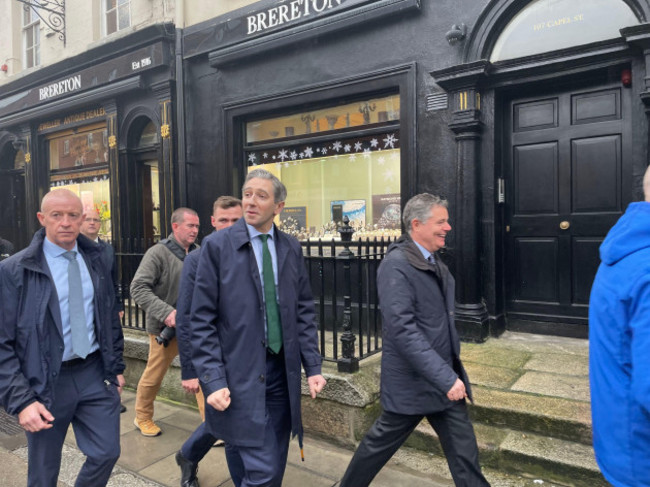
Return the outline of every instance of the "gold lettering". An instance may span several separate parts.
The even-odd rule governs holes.
[[[37,131],[41,131],[60,126],[61,125],[61,121],[60,119],[57,119],[49,121],[40,124]]]

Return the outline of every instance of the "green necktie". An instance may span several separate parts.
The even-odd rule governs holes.
[[[263,283],[266,313],[268,348],[273,352],[278,354],[282,347],[282,331],[277,301],[274,275],[271,256],[267,242],[269,235],[263,234],[260,237],[262,241],[263,266]]]

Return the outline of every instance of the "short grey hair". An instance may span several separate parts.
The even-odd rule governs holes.
[[[263,169],[255,169],[250,171],[247,176],[242,187],[242,194],[248,182],[252,179],[257,178],[269,180],[272,182],[274,190],[274,202],[276,203],[285,202],[287,195],[287,190],[284,184],[274,175],[268,171]]]
[[[416,219],[425,224],[431,216],[431,210],[433,207],[440,206],[446,208],[448,207],[448,201],[438,196],[427,193],[421,193],[411,198],[406,204],[403,211],[402,219],[407,232],[410,233],[412,229],[412,221]]]

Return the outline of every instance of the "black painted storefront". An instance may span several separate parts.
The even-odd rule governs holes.
[[[14,241],[18,249],[28,245],[33,233],[39,226],[36,214],[40,200],[51,186],[79,181],[92,181],[95,176],[109,181],[110,195],[105,209],[110,212],[111,239],[118,248],[126,245],[142,247],[144,242],[152,239],[152,230],[148,230],[145,191],[144,162],[156,166],[159,177],[160,213],[168,216],[180,197],[176,194],[180,179],[176,166],[174,104],[175,96],[175,32],[172,24],[149,27],[56,64],[42,68],[0,88],[0,205],[3,219],[0,223],[0,234]],[[97,162],[52,170],[50,158],[69,153],[77,135],[89,131],[88,126],[97,128],[87,141],[104,137],[99,143],[101,156],[85,147],[86,155],[93,154]],[[65,139],[65,152],[53,155],[52,138]],[[158,232],[164,234],[169,230],[167,217],[163,217]],[[145,142],[142,136],[146,127],[152,132]],[[24,161],[22,167],[14,163],[17,154]]]
[[[184,204],[198,210],[206,234],[213,200],[224,193],[237,195],[247,169],[246,124],[251,121],[319,109],[388,94],[399,94],[400,194],[402,204],[418,192],[434,192],[449,199],[452,229],[444,257],[456,277],[457,325],[465,339],[479,341],[508,329],[586,337],[587,300],[601,239],[631,201],[641,198],[641,178],[648,164],[648,107],[650,103],[650,1],[620,0],[637,18],[614,37],[545,52],[543,47],[521,57],[495,61],[492,56],[500,36],[518,14],[535,3],[528,0],[464,0],[437,2],[426,0],[315,0],[307,16],[303,1],[265,0],[167,36],[174,29],[148,30],[150,44],[161,43],[167,56],[163,63],[142,73],[87,90],[93,99],[67,96],[68,104],[49,109],[57,102],[35,106],[28,115],[5,114],[0,100],[0,158],[21,144],[32,152],[32,162],[24,167],[26,235],[35,228],[36,203],[48,184],[46,166],[39,168],[38,125],[54,116],[87,107],[106,106],[107,119],[114,118],[117,146],[111,157],[111,189],[121,238],[145,237],[139,227],[136,161],[159,160],[162,175],[160,188],[166,215],[176,205]],[[100,56],[86,53],[62,70],[44,68],[19,89],[18,81],[0,88],[0,98],[58,80],[101,58],[110,63],[107,51]],[[145,116],[159,128],[170,127],[154,146],[135,149],[132,134]],[[20,185],[21,175],[10,171],[0,177],[3,185]],[[126,40],[111,52],[126,54],[131,49]],[[137,78],[138,82],[114,94],[110,90]],[[372,128],[358,130],[358,136],[372,135]]]

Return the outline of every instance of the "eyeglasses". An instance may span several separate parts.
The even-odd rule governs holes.
[[[86,222],[90,223],[91,222],[97,223],[101,223],[101,220],[97,218],[86,218],[85,221]]]

